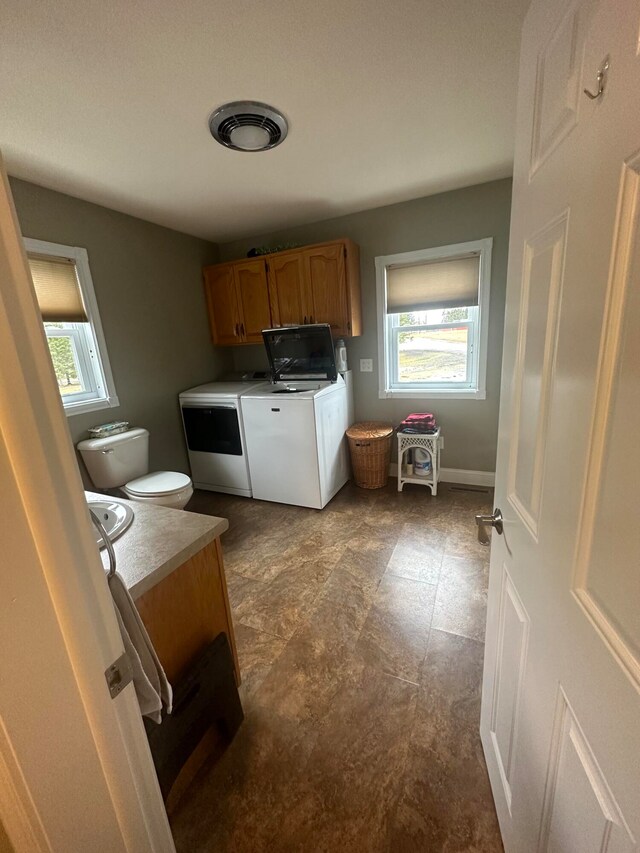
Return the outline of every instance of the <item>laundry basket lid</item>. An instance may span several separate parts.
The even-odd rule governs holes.
[[[392,434],[394,429],[392,425],[384,422],[371,421],[357,423],[348,428],[346,432],[348,438],[358,440],[368,440],[385,438]]]

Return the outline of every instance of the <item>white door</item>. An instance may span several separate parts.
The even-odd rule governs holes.
[[[636,851],[640,838],[640,204],[640,7],[636,0],[534,0],[525,24],[521,60],[496,499],[505,519],[503,537],[493,532],[481,732],[506,851],[575,853]],[[609,58],[603,94],[593,100],[582,91],[598,92],[597,72]]]
[[[0,157],[0,650],[0,846],[22,851],[156,853],[175,850],[132,685],[127,686],[115,699],[111,699],[103,671],[124,651],[104,573],[92,533],[77,466],[47,347],[5,174]]]

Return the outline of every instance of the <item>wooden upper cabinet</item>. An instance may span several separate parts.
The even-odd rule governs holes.
[[[228,345],[240,343],[240,323],[233,265],[217,265],[204,268],[205,288],[210,325],[214,344],[221,345]]]
[[[262,342],[262,330],[272,325],[265,259],[253,259],[242,262],[237,262],[215,265],[204,268],[205,285],[210,324],[214,343],[221,346]]]
[[[313,309],[312,303],[306,282],[304,259],[300,252],[293,252],[280,255],[275,254],[268,259],[269,288],[273,326],[301,325],[308,322]]]
[[[266,262],[262,259],[257,259],[234,265],[237,296],[240,309],[240,336],[242,341],[248,343],[263,343],[262,330],[271,327],[272,323],[267,279]]]
[[[309,249],[303,253],[305,272],[312,298],[313,310],[309,322],[314,323],[328,323],[334,336],[349,334],[349,320],[345,264],[345,249],[341,243]]]
[[[261,343],[264,328],[313,323],[329,323],[334,337],[356,336],[362,334],[359,257],[359,247],[349,239],[340,240],[294,249],[256,258],[208,267],[204,269],[209,315],[214,343],[221,345]]]

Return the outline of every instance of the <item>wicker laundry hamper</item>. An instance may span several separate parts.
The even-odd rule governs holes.
[[[348,439],[355,482],[360,487],[370,489],[383,488],[387,483],[389,472],[392,438],[394,431],[393,425],[382,422],[369,421],[354,424],[346,432]]]

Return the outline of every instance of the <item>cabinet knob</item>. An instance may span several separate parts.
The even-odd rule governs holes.
[[[309,319],[310,324],[313,324],[314,320],[313,322],[313,318],[311,315]]]
[[[238,337],[239,335],[239,326],[237,322],[235,325],[235,336]]]
[[[244,325],[242,322],[240,327],[241,331],[241,334],[244,338],[245,334]]]
[[[303,321],[303,324],[307,325],[307,318],[305,314]]]

